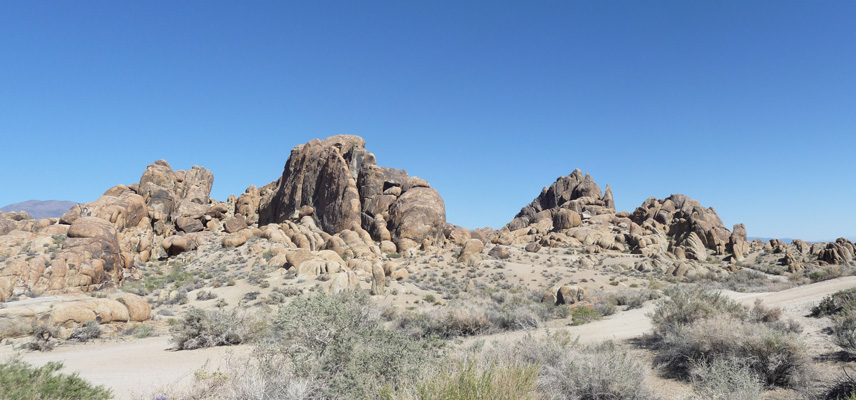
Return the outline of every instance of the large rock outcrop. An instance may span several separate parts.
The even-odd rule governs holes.
[[[140,180],[138,192],[145,200],[146,205],[155,211],[154,216],[156,220],[164,219],[171,220],[176,220],[181,217],[200,219],[208,209],[211,190],[214,178],[212,172],[202,167],[194,166],[190,169],[174,171],[168,162],[164,160],[159,160],[147,167]]]
[[[630,215],[631,220],[644,228],[651,228],[658,231],[662,231],[672,239],[673,247],[682,246],[695,256],[700,257],[699,251],[701,247],[713,250],[718,254],[723,254],[731,236],[731,232],[725,227],[713,208],[703,208],[698,201],[680,194],[674,194],[665,199],[649,198]]]
[[[422,244],[426,240],[433,243],[441,238],[445,224],[445,206],[438,192],[422,179],[408,176],[407,171],[377,166],[374,155],[365,149],[365,141],[360,137],[349,135],[339,135],[320,140],[316,139],[292,149],[281,177],[260,191],[258,219],[260,226],[311,217],[325,233],[334,234],[346,231],[366,231],[376,241],[393,240],[400,250]],[[252,221],[251,209],[255,202],[255,191],[250,190],[238,200],[237,211]]]
[[[578,214],[587,213],[593,215],[615,212],[614,203],[611,188],[607,187],[607,191],[604,195],[600,188],[588,174],[584,174],[578,169],[567,176],[558,178],[551,186],[543,188],[542,192],[528,205],[524,207],[506,227],[509,231],[514,231],[542,221],[553,221],[564,229],[579,225],[575,222],[580,218],[561,210],[568,210]]]
[[[45,324],[51,327],[59,328],[59,337],[66,338],[71,333],[71,329],[93,320],[101,324],[106,324],[118,322],[141,322],[150,319],[151,313],[151,308],[145,300],[133,294],[120,292],[111,294],[105,298],[96,298],[84,295],[70,295],[39,297],[11,303],[0,309],[0,339],[30,335],[37,324]]]

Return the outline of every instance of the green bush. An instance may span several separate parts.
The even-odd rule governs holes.
[[[60,362],[49,362],[40,368],[16,359],[12,359],[0,364],[0,398],[7,400],[68,400],[89,399],[93,400],[112,399],[112,392],[102,386],[95,386],[74,374],[62,374],[56,373],[64,366]]]
[[[139,325],[131,330],[130,334],[131,333],[135,338],[140,339],[148,337],[153,333],[153,328],[149,325]]]
[[[651,317],[654,328],[654,337],[661,337],[695,321],[720,315],[730,315],[736,318],[741,319],[745,317],[747,312],[739,303],[726,297],[720,293],[707,291],[700,287],[685,287],[672,289],[667,292],[668,297],[661,299]]]
[[[412,339],[395,331],[388,330],[381,325],[380,312],[365,293],[344,292],[336,295],[317,294],[312,296],[299,297],[287,305],[281,307],[272,324],[269,352],[288,352],[299,377],[324,382],[325,386],[320,390],[330,397],[360,399],[373,397],[378,393],[393,393],[404,389],[404,385],[416,378],[431,351],[430,344]]]
[[[534,391],[539,369],[535,364],[497,363],[493,362],[483,363],[471,358],[448,364],[419,384],[417,388],[417,399],[424,400],[521,400],[538,398]]]
[[[837,293],[824,297],[818,305],[813,307],[811,311],[811,316],[818,317],[833,315],[852,310],[856,310],[856,288],[852,288],[836,292]]]
[[[580,325],[585,324],[589,322],[601,319],[603,317],[600,312],[599,312],[593,308],[583,306],[577,308],[572,311],[572,325]]]

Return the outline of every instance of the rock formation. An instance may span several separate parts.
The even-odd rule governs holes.
[[[684,247],[684,251],[691,251],[687,256],[702,257],[700,253],[702,248],[714,250],[716,254],[724,254],[731,235],[730,231],[724,227],[720,219],[713,208],[703,208],[699,202],[683,195],[676,194],[664,199],[649,198],[631,214],[630,218],[634,223],[650,230],[663,232],[672,239],[671,248]]]
[[[541,221],[553,221],[556,214],[563,210],[569,210],[577,214],[585,213],[595,215],[615,212],[611,188],[608,188],[606,195],[602,194],[601,189],[588,174],[584,174],[578,169],[567,176],[558,178],[552,185],[543,189],[540,195],[535,198],[531,203],[522,209],[506,227],[509,231],[514,231]],[[576,219],[566,213],[557,220],[563,227],[573,223]],[[569,222],[567,218],[571,218],[574,220]]]
[[[406,171],[376,166],[374,155],[365,149],[365,141],[357,136],[341,135],[321,140],[316,139],[293,149],[286,163],[282,176],[268,187],[274,188],[267,194],[259,194],[258,220],[260,225],[296,220],[305,216],[311,216],[325,233],[334,234],[347,230],[368,232],[375,241],[392,240],[398,247],[399,252],[419,246],[426,240],[429,244],[441,240],[445,220],[445,205],[438,192],[422,179],[410,177]],[[238,211],[251,219],[250,210],[255,203],[255,192],[250,189],[238,201]]]

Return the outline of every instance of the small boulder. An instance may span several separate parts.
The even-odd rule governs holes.
[[[539,243],[535,242],[530,242],[525,246],[524,251],[532,253],[536,253],[541,250],[542,246]]]
[[[503,246],[497,245],[489,251],[488,255],[497,259],[504,260],[510,258],[510,253],[508,249]]]
[[[407,269],[401,268],[391,273],[390,277],[395,280],[402,281],[400,280],[405,280],[409,279],[409,272]]]

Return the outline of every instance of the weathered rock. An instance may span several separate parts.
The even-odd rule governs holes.
[[[687,259],[703,261],[707,260],[707,254],[706,249],[702,241],[696,233],[697,232],[690,232],[689,237],[688,235],[683,244],[685,251]]]
[[[679,244],[686,243],[691,233],[695,233],[704,247],[716,251],[718,255],[724,253],[731,234],[724,226],[713,208],[703,208],[698,201],[676,193],[665,199],[660,200],[653,198],[648,199],[629,216],[633,222],[641,226],[660,226],[665,227],[665,234],[673,238],[674,243]]]
[[[96,217],[110,222],[120,231],[137,226],[148,214],[146,206],[142,197],[134,193],[122,184],[109,190],[95,201],[90,203],[76,205],[63,215],[61,222],[71,224],[80,217]]]
[[[29,335],[34,327],[40,323],[45,323],[49,326],[63,328],[71,328],[82,325],[90,321],[96,321],[101,324],[107,324],[115,322],[140,322],[150,319],[151,308],[141,297],[128,293],[114,293],[105,298],[97,298],[81,295],[46,296],[8,303],[4,308],[0,308],[0,337],[17,337]]]
[[[511,231],[514,231],[529,226],[538,214],[546,210],[568,209],[580,213],[587,211],[592,214],[598,214],[602,210],[609,211],[607,204],[608,198],[604,197],[599,187],[588,174],[584,175],[580,170],[575,170],[569,176],[559,178],[549,187],[545,187],[539,196],[534,199],[531,203],[522,209],[506,227]],[[614,206],[610,212],[614,212]]]
[[[371,295],[383,295],[385,288],[385,274],[382,265],[374,264],[371,271],[372,275],[372,280]]]
[[[735,260],[738,261],[743,261],[750,250],[750,244],[747,239],[747,233],[744,224],[735,224],[729,239],[729,246]]]
[[[542,247],[539,243],[535,242],[530,242],[525,246],[524,250],[527,252],[534,253],[540,251]]]
[[[238,215],[234,216],[227,219],[223,222],[223,226],[224,230],[228,233],[234,233],[247,228],[247,223],[245,215]]]
[[[613,194],[611,188],[609,184],[607,184],[604,195],[602,199],[603,202],[605,207],[612,210],[613,211],[615,211],[615,204]]]
[[[802,271],[805,267],[801,259],[794,254],[788,249],[785,254],[781,261],[784,266],[785,264],[788,268],[788,272],[791,273]]]
[[[556,304],[573,304],[579,301],[584,300],[587,296],[585,290],[577,286],[570,286],[566,285],[561,287],[557,292],[556,297]]]
[[[398,246],[400,250],[405,239],[419,244],[425,239],[437,241],[442,237],[443,230],[445,223],[445,204],[437,191],[431,188],[417,187],[402,194],[390,208],[389,215],[389,222],[392,239]]]
[[[11,220],[6,218],[4,214],[0,212],[0,235],[4,235],[8,233],[17,228],[17,225]]]
[[[244,216],[246,220],[252,223],[258,222],[259,204],[260,206],[261,197],[260,190],[255,186],[251,185],[237,198],[235,206],[235,215],[240,215]]]
[[[468,229],[450,224],[448,224],[444,230],[444,236],[448,239],[454,244],[458,246],[462,246],[466,244],[471,238],[471,233]]]
[[[223,203],[217,203],[210,206],[207,210],[205,214],[208,217],[218,220],[223,219],[229,211],[227,204]]]
[[[178,235],[169,237],[163,240],[162,245],[169,256],[174,256],[184,252],[196,249],[198,245],[194,236],[188,235]]]
[[[457,261],[469,266],[477,265],[482,259],[482,252],[484,249],[484,244],[480,240],[476,239],[469,239],[463,247]]]
[[[361,203],[356,181],[356,173],[352,174],[351,167],[352,163],[360,164],[359,155],[364,152],[365,141],[357,136],[339,135],[322,140],[314,140],[294,148],[289,157],[272,200],[267,205],[263,200],[260,212],[260,224],[278,223],[299,215],[299,209],[305,205],[313,207],[320,228],[329,233],[336,233],[346,229],[355,229],[360,227]]]
[[[327,293],[338,293],[344,291],[353,291],[358,287],[359,279],[355,273],[350,271],[343,271],[332,275],[330,280],[325,284],[324,288]]]
[[[818,260],[826,262],[830,264],[844,264],[852,261],[856,252],[856,247],[848,240],[844,238],[838,238],[835,242],[827,243],[825,248],[819,251],[818,256]]]
[[[409,279],[409,271],[406,269],[402,268],[394,271],[390,274],[390,278],[392,279],[402,281],[400,280],[405,280]]]
[[[163,160],[159,160],[149,166],[140,178],[139,190],[147,205],[151,208],[175,219],[181,216],[186,216],[198,218],[207,211],[210,198],[210,193],[214,178],[212,172],[197,165],[186,171],[173,171],[169,163]]]
[[[810,252],[811,248],[811,244],[799,239],[793,239],[792,243],[800,254],[807,254]]]
[[[488,255],[495,258],[502,260],[508,259],[510,257],[510,253],[508,249],[501,245],[497,245],[489,251]]]
[[[223,238],[221,243],[223,248],[235,247],[239,247],[247,242],[248,238],[240,232],[229,234]]]
[[[581,215],[575,211],[564,209],[558,209],[553,212],[553,230],[557,231],[569,229],[580,226],[582,223]]]
[[[383,263],[382,267],[386,276],[391,276],[391,275],[394,271],[398,269],[398,265],[396,263],[389,261]]]
[[[175,220],[175,226],[178,230],[182,232],[188,233],[201,232],[204,228],[202,222],[198,219],[191,217],[183,216],[179,217]]]
[[[380,249],[381,253],[386,254],[392,254],[397,252],[397,246],[391,241],[387,240],[380,242]]]

